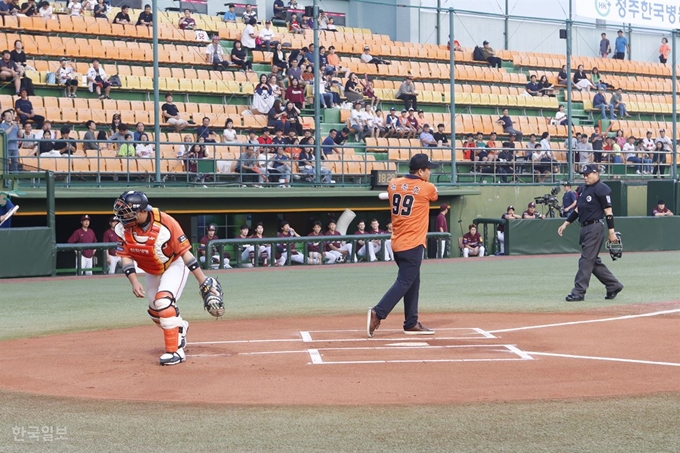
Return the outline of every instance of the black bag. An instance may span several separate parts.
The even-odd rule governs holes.
[[[482,50],[479,46],[475,46],[473,53],[473,60],[478,61],[487,61],[483,54]]]
[[[114,87],[122,87],[122,82],[118,74],[114,74],[116,75],[112,75],[108,80],[109,83]]]
[[[25,89],[27,91],[27,95],[30,96],[35,96],[34,90],[33,83],[31,79],[27,77],[22,77],[21,79],[21,83],[20,88],[21,90]]]

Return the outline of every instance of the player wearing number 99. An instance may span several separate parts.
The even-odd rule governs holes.
[[[436,187],[429,182],[432,169],[437,168],[438,164],[430,162],[426,154],[416,154],[411,159],[409,165],[410,171],[408,175],[391,180],[388,187],[388,199],[391,205],[391,220],[393,225],[392,246],[395,261],[399,268],[397,279],[376,306],[369,309],[367,315],[367,335],[373,338],[374,331],[379,327],[381,320],[386,318],[402,298],[404,299],[405,320],[403,326],[404,334],[421,335],[434,334],[434,331],[423,326],[418,320],[418,305],[420,278],[420,270],[429,222],[430,203],[439,199]]]
[[[159,359],[160,365],[174,365],[186,361],[186,356],[184,350],[189,323],[181,318],[177,304],[190,272],[198,280],[206,309],[211,301],[209,312],[215,316],[223,314],[224,309],[221,305],[221,313],[217,312],[217,305],[221,304],[221,289],[215,280],[204,275],[191,251],[191,244],[175,219],[151,206],[146,195],[138,191],[126,191],[114,203],[114,213],[119,223],[114,227],[118,240],[117,253],[120,257],[123,271],[131,283],[134,295],[139,298],[147,297],[149,305],[148,313],[152,320],[162,329],[164,334],[165,352]],[[146,274],[146,293],[136,274],[134,260]],[[212,304],[214,297],[219,297],[219,303]]]

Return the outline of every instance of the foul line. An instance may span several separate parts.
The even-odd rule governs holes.
[[[617,317],[589,320],[578,321],[541,325],[521,327],[486,331],[489,333],[498,333],[516,331],[535,329],[562,326],[582,324],[591,323],[595,323],[613,321],[630,319],[655,316],[680,312],[680,309],[675,309],[669,310],[647,313],[634,315],[629,315]]]
[[[608,361],[629,363],[644,364],[656,365],[669,366],[680,367],[680,363],[666,362],[651,361],[630,359],[614,358],[603,357],[587,356],[576,355],[566,354],[550,353],[534,352],[524,352],[529,355],[547,356],[567,358],[586,359],[593,360]]]

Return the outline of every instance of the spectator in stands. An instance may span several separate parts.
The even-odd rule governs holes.
[[[550,120],[550,124],[553,125],[567,125],[568,123],[568,118],[566,113],[564,110],[564,105],[560,104],[554,118]]]
[[[355,133],[355,140],[358,142],[363,141],[365,137],[369,136],[371,132],[368,126],[367,121],[363,114],[362,109],[363,104],[362,101],[356,101],[350,115],[349,120],[349,124],[350,130]]]
[[[310,182],[314,181],[314,175],[316,174],[315,165],[315,157],[313,151],[314,141],[314,137],[312,136],[308,138],[307,146],[302,148],[298,158],[298,167],[303,174],[307,175],[307,181]],[[324,184],[333,184],[332,173],[329,169],[321,165],[320,168],[320,175]],[[321,155],[323,161],[326,155],[323,151]]]
[[[429,126],[426,122],[423,126],[423,130],[420,135],[420,142],[423,147],[437,147],[438,144],[431,132]]]
[[[564,143],[564,148],[569,152],[573,152],[575,148],[577,143],[580,141],[581,133],[579,132],[572,136],[571,140],[567,139]]]
[[[45,119],[43,116],[35,114],[32,104],[28,99],[27,89],[22,88],[20,91],[20,98],[15,101],[15,109],[22,125],[25,125],[29,120],[34,124],[36,128],[41,128]]]
[[[363,94],[361,89],[359,85],[359,79],[355,73],[351,73],[345,85],[344,93],[346,98],[348,102],[353,103],[359,101],[363,101]]]
[[[64,86],[67,97],[72,98],[77,98],[78,78],[74,71],[72,67],[66,65],[71,62],[68,58],[62,57],[60,60],[60,66],[57,70],[57,77],[60,85]]]
[[[621,148],[618,144],[613,137],[607,137],[605,140],[605,145],[602,150],[608,152],[607,159],[610,163],[619,164],[623,163],[623,159],[621,153]]]
[[[580,164],[585,165],[593,163],[594,159],[594,147],[593,143],[589,142],[587,134],[583,133],[581,136],[579,142],[575,146],[575,151],[578,155],[578,160]],[[600,162],[601,160],[601,156],[602,142],[601,139],[599,144],[600,148]]]
[[[138,26],[144,26],[151,27],[153,24],[153,14],[151,10],[151,6],[147,3],[144,7],[144,11],[139,14],[138,20],[136,24]]]
[[[34,156],[38,149],[38,143],[32,140],[38,139],[38,138],[35,132],[33,132],[31,123],[26,123],[23,130],[18,130],[18,136],[21,140],[20,149],[30,149],[33,153]]]
[[[291,161],[290,157],[286,153],[284,147],[277,147],[274,155],[272,158],[272,171],[274,174],[278,174],[278,179],[279,187],[289,187],[290,181],[292,176]]]
[[[456,51],[463,51],[463,49],[459,41],[455,39],[453,41],[453,50]],[[450,50],[451,42],[451,38],[449,34],[449,40],[447,43],[447,50]]]
[[[501,68],[502,62],[500,58],[496,56],[495,51],[490,46],[488,41],[483,41],[483,47],[481,50],[485,58],[489,63],[491,67]]]
[[[537,81],[535,73],[530,76],[530,81],[526,84],[525,88],[526,92],[527,93],[532,96],[543,96],[543,91],[542,93],[541,88]]]
[[[660,52],[659,58],[660,62],[665,65],[668,59],[671,50],[669,45],[668,44],[668,39],[664,37],[663,37],[661,41],[662,43],[660,47],[659,48],[659,54]]]
[[[274,0],[273,7],[273,19],[286,20],[287,10],[287,9],[283,1],[284,0]]]
[[[241,36],[241,40],[242,46],[248,49],[253,50],[257,48],[256,39],[255,29],[254,27],[257,22],[258,21],[254,18],[247,20],[247,24],[243,31]],[[245,19],[245,12],[244,17]]]
[[[537,137],[535,134],[531,133],[529,136],[529,140],[526,145],[525,148],[524,156],[524,160],[531,160],[532,155],[536,147],[537,143]]]
[[[615,41],[615,54],[614,59],[624,60],[625,54],[629,51],[628,42],[627,38],[623,36],[623,31],[618,29],[617,35],[618,35]]]
[[[574,74],[573,78],[573,82],[575,87],[582,91],[590,92],[590,90],[597,88],[593,84],[588,78],[584,70],[583,65],[578,65],[577,71]]]
[[[295,104],[291,101],[287,101],[284,113],[287,119],[284,130],[287,135],[291,131],[295,131],[297,135],[303,135],[303,129],[300,115],[300,111]]]
[[[627,143],[627,139],[625,138],[623,130],[619,129],[618,131],[617,129],[615,140],[621,149],[623,149],[623,146]]]
[[[593,162],[600,163],[602,159],[602,152],[604,139],[605,137],[611,129],[612,122],[609,127],[604,133],[601,133],[601,129],[598,123],[594,127],[594,133],[590,135],[590,140],[592,144],[593,154]]]
[[[83,6],[80,0],[72,0],[68,3],[67,8],[70,16],[79,16],[83,15]]]
[[[513,125],[515,124],[509,116],[508,113],[508,109],[504,108],[502,111],[502,115],[496,122],[503,126],[504,133],[511,134],[515,134],[521,143],[523,137],[523,133],[515,129]]]
[[[229,117],[225,122],[225,128],[223,131],[223,143],[228,143],[235,144],[240,143],[238,139],[238,135],[237,131],[233,127],[233,120]]]
[[[123,144],[119,145],[117,156],[120,157],[136,157],[136,152],[133,139],[133,135],[129,133],[125,133]]]
[[[408,112],[406,109],[403,109],[401,113],[400,119],[401,129],[404,138],[409,138],[407,139],[415,138],[417,134],[417,128],[412,125],[409,119]]]
[[[343,146],[347,144],[348,138],[349,140],[350,129],[346,127],[345,127],[339,131],[334,138],[334,140],[335,144],[339,146]],[[339,155],[342,151],[338,151]]]
[[[601,57],[606,59],[611,52],[611,47],[609,39],[607,39],[606,34],[607,33],[602,33],[601,36],[601,40],[599,44],[599,52],[601,56]]]
[[[610,100],[610,104],[613,111],[618,109],[619,117],[631,117],[631,115],[627,112],[626,105],[623,101],[622,94],[622,89],[618,88],[612,95]]]
[[[201,143],[204,139],[199,139],[199,143],[194,144],[190,149],[190,151],[184,156],[186,160],[186,166],[187,172],[195,174],[194,181],[202,181],[203,177],[198,175],[198,160],[210,157],[209,156],[207,149],[204,144],[203,146]]]
[[[333,17],[329,17],[328,19],[328,23],[326,31],[335,32],[337,32],[337,29],[334,23],[334,19]]]
[[[297,14],[293,13],[290,20],[288,24],[288,31],[293,34],[299,34],[303,35],[305,34],[305,30],[303,29],[298,21]]]
[[[541,175],[538,179],[539,183],[545,182],[547,176],[551,174],[552,167],[556,162],[555,157],[551,150],[550,140],[550,136],[548,132],[544,132],[542,135],[542,139],[539,145],[537,145],[532,156],[532,160],[534,163],[534,169]]]
[[[666,158],[666,154],[671,152],[672,148],[672,142],[670,138],[665,135],[665,129],[659,129],[659,137],[656,138],[655,143],[656,147],[655,152],[652,158],[653,161],[656,165],[653,166],[653,173],[657,179],[657,174],[663,175],[665,171]]]
[[[140,158],[152,158],[155,153],[154,149],[154,145],[150,142],[147,134],[142,132],[140,139],[135,148],[136,156]]]
[[[265,27],[260,30],[259,34],[259,38],[261,42],[258,47],[270,51],[271,47],[275,47],[279,43],[274,38],[275,36],[274,31],[271,26],[271,21],[265,21]],[[254,36],[254,30],[253,33]]]
[[[61,155],[68,155],[72,154],[76,152],[76,146],[74,140],[70,138],[71,127],[67,126],[62,126],[60,130],[60,136],[59,140],[54,142],[54,150],[58,152]]]
[[[206,58],[206,62],[212,65],[213,70],[218,70],[222,71],[227,69],[231,63],[228,59],[225,59],[225,55],[222,47],[220,44],[220,39],[218,35],[213,35],[211,43],[207,45],[205,52]]]
[[[83,138],[87,141],[83,143],[83,147],[87,156],[89,151],[93,151],[95,156],[97,155],[100,150],[100,146],[99,142],[93,141],[97,139],[96,132],[96,123],[92,120],[88,120],[85,124],[87,130]],[[92,140],[91,142],[87,142],[88,140]]]
[[[485,253],[485,249],[483,245],[483,240],[480,235],[477,231],[476,225],[470,223],[469,228],[469,232],[464,235],[462,239],[462,247],[463,257],[467,258],[470,256],[476,256],[483,257]]]
[[[97,3],[97,0],[84,0],[83,3],[83,12],[86,13],[93,13],[94,9],[94,7]]]
[[[448,136],[445,133],[445,126],[442,122],[437,125],[437,131],[433,135],[434,140],[437,142],[437,147],[443,147],[448,148],[449,146]]]
[[[191,11],[188,9],[184,9],[184,16],[180,18],[178,25],[181,30],[196,30],[196,22],[191,16]]]
[[[166,102],[161,106],[164,121],[174,127],[175,132],[179,132],[187,127],[190,124],[179,115],[179,111],[177,107],[173,102],[173,96],[170,92],[165,95]]]
[[[364,51],[360,57],[363,62],[367,64],[375,64],[378,72],[379,72],[379,65],[381,64],[386,65],[390,65],[391,63],[380,58],[374,57],[370,55],[370,47],[365,45]]]
[[[636,151],[637,155],[641,158],[643,165],[642,169],[644,175],[652,173],[652,160],[650,155],[644,148],[644,140],[638,140],[636,143]]]
[[[554,85],[549,82],[547,77],[546,75],[542,75],[539,80],[538,83],[541,92],[543,96],[547,96],[554,97],[555,95]]]
[[[462,144],[463,148],[464,159],[474,161],[475,151],[476,145],[473,134],[468,133],[465,139]]]
[[[657,206],[653,209],[652,214],[652,216],[657,217],[673,216],[674,215],[672,211],[667,208],[665,204],[665,201],[660,199],[659,201],[658,199]]]
[[[21,86],[21,77],[20,70],[17,64],[10,59],[11,55],[10,51],[6,50],[2,50],[2,58],[0,61],[0,80],[5,81],[13,80],[14,84],[16,95],[19,95],[20,90]]]
[[[284,125],[283,120],[285,116],[280,100],[276,99],[272,106],[267,114],[268,118],[268,126],[276,129],[280,129],[283,131],[285,126]]]
[[[369,100],[371,109],[379,103],[380,99],[376,96],[374,91],[373,82],[369,80],[368,75],[369,74],[365,74],[363,82],[360,79],[360,83],[362,86],[363,96]]]
[[[327,30],[328,26],[328,17],[324,10],[319,10],[319,12],[317,20],[319,30]]]
[[[381,109],[376,109],[373,115],[371,134],[371,136],[375,139],[386,136],[387,132],[387,129],[384,115]]]
[[[231,52],[231,62],[232,64],[240,66],[244,72],[252,72],[252,62],[247,60],[247,54],[240,41],[236,40]]]
[[[630,136],[627,141],[622,148],[623,156],[626,162],[630,162],[636,164],[636,174],[641,175],[643,171],[642,165],[643,161],[637,154],[636,144],[635,146],[636,139],[634,136]]]
[[[44,0],[40,5],[40,7],[38,11],[38,15],[43,18],[47,19],[51,19],[54,18],[53,13],[53,9],[51,5],[48,1]],[[0,16],[2,13],[2,5],[0,2]]]
[[[97,0],[97,4],[95,5],[93,9],[95,19],[96,18],[103,18],[109,20],[108,15],[107,17],[108,10],[108,6],[105,2],[104,0]]]
[[[606,89],[610,89],[614,88],[614,87],[603,80],[603,78],[599,72],[599,70],[597,67],[593,67],[591,71],[591,80],[594,86],[598,89],[602,86],[606,91]]]
[[[111,134],[115,134],[120,131],[119,130],[121,126],[121,125],[126,127],[122,122],[120,113],[114,113],[112,117],[112,121],[110,127],[110,132]]]
[[[403,101],[404,103],[404,108],[408,110],[410,108],[417,109],[417,97],[419,93],[415,89],[412,77],[408,76],[402,83],[399,88],[395,97]]]
[[[18,171],[19,147],[18,138],[20,129],[16,119],[15,111],[9,109],[2,112],[2,117],[3,121],[0,125],[0,129],[4,130],[5,137],[7,141],[7,150],[6,154],[9,171],[13,173]]]
[[[246,4],[245,6],[245,10],[242,16],[242,20],[244,24],[248,24],[254,25],[257,23],[257,12],[253,11],[252,6],[251,4]],[[251,22],[254,18],[255,22],[251,24]]]
[[[396,114],[396,110],[393,106],[391,109],[390,107],[390,112],[386,118],[386,126],[387,130],[386,137],[395,136],[401,138],[403,134],[400,117]]]
[[[275,100],[272,88],[270,85],[266,74],[260,74],[260,81],[255,88],[253,98],[253,104],[252,106],[255,111],[264,114],[268,114]]]
[[[342,155],[341,151],[336,146],[336,142],[335,140],[337,136],[337,129],[331,129],[328,135],[322,143],[321,148],[323,154],[330,155],[335,154]]]
[[[23,76],[26,70],[26,54],[23,48],[23,44],[21,40],[14,40],[14,49],[10,53],[10,58],[17,66],[17,70],[20,76]]]
[[[208,139],[209,136],[211,132],[210,127],[210,118],[205,116],[202,120],[202,124],[197,129],[196,136],[197,140],[201,138],[205,139],[204,140]]]
[[[490,139],[486,142],[486,146],[490,155],[493,154],[495,155],[499,150],[500,146],[499,145],[496,141],[497,139],[497,135],[495,131],[490,132]],[[482,135],[482,141],[483,139],[483,133]]]
[[[563,65],[558,73],[557,80],[558,85],[566,85],[568,77],[566,69],[567,69],[566,65]]]
[[[54,142],[50,141],[52,137],[50,130],[45,130],[42,135],[42,139],[48,141],[43,141],[39,143],[38,148],[38,154],[41,156],[60,156],[61,154],[54,150]]]
[[[289,59],[289,63],[290,67],[288,68],[287,75],[289,82],[295,79],[299,81],[297,82],[302,82],[302,70],[299,66],[299,59]],[[304,86],[304,83],[301,83],[301,86]]]
[[[142,134],[145,130],[144,124],[141,122],[137,122],[136,124],[136,128],[133,134],[133,140],[136,142],[140,141],[140,138]]]
[[[37,5],[35,0],[27,0],[27,2],[24,2],[21,6],[19,13],[24,15],[28,17],[36,16],[38,13],[38,5]]]
[[[288,68],[288,63],[285,57],[284,53],[282,49],[282,43],[277,43],[273,52],[271,70],[275,74],[282,70],[282,74],[284,77]]]
[[[299,109],[305,109],[305,97],[304,88],[300,85],[298,80],[294,78],[290,78],[290,82],[285,94],[285,100],[293,102],[295,106]]]
[[[117,24],[127,25],[128,24],[132,24],[132,21],[129,15],[129,8],[131,8],[127,5],[123,5],[121,8],[121,11],[117,13],[114,17],[114,23]]]
[[[650,155],[654,152],[656,147],[655,140],[652,136],[653,135],[652,131],[648,131],[646,132],[646,136],[642,141],[642,145],[644,152]]]
[[[223,22],[228,23],[236,23],[235,4],[231,3],[226,6],[228,6],[228,10],[224,13],[223,18]]]
[[[111,88],[111,84],[108,80],[108,77],[103,68],[101,67],[98,59],[92,59],[92,65],[85,76],[88,82],[90,91],[94,91],[99,95],[99,99],[110,99],[109,95]]]
[[[614,112],[614,108],[612,103],[607,103],[604,90],[601,86],[596,94],[593,99],[593,108],[601,110],[602,116],[602,120],[606,120],[606,111],[609,110],[610,112],[610,119],[613,120],[617,118]]]

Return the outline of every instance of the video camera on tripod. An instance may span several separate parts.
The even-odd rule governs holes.
[[[562,207],[560,207],[559,202],[557,195],[560,191],[559,186],[555,186],[557,187],[552,188],[549,194],[534,198],[536,204],[539,205],[539,204],[544,205],[548,208],[548,213],[545,215],[550,218],[561,217],[562,215]]]

